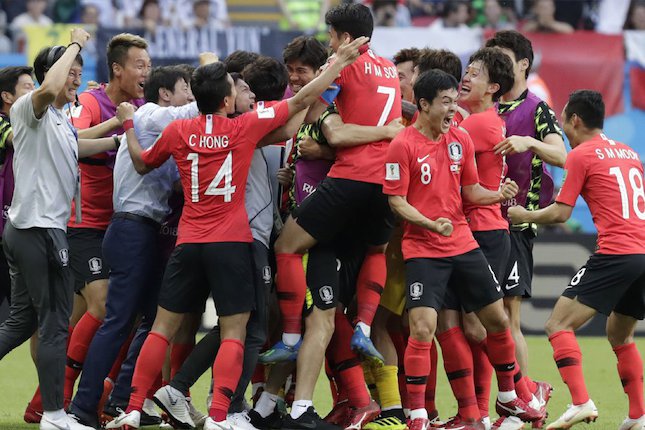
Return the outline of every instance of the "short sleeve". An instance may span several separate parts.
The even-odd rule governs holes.
[[[565,204],[573,207],[578,197],[582,191],[584,185],[586,174],[586,166],[580,152],[575,150],[568,153],[564,168],[564,177],[562,186],[556,198],[556,202]]]
[[[179,137],[176,131],[175,123],[170,123],[164,130],[153,144],[146,150],[142,152],[142,159],[146,166],[153,168],[156,168],[162,165],[165,161],[169,159],[172,154],[173,147],[172,146],[178,142]]]
[[[47,109],[39,120],[35,115],[32,98],[33,91],[19,98],[12,106],[10,110],[10,116],[12,123],[14,123],[19,120],[25,123],[29,128],[35,128],[43,117],[49,113]]]
[[[554,111],[542,100],[537,106],[535,116],[536,138],[542,142],[547,135],[555,133],[562,137],[562,131],[557,121]]]
[[[407,147],[405,145],[405,141],[397,136],[389,146],[385,166],[385,172],[383,183],[383,193],[387,195],[394,195],[403,196],[407,195],[410,181],[410,159]]]
[[[242,122],[241,136],[245,136],[249,140],[251,140],[257,144],[262,138],[270,132],[286,123],[289,117],[288,100],[284,100],[267,108],[262,102],[258,102],[256,110],[247,113],[239,117]]]
[[[79,95],[79,106],[72,108],[72,122],[77,129],[86,129],[91,127],[100,123],[100,109],[97,101],[95,97],[89,93],[85,92]]]
[[[461,186],[467,186],[479,183],[479,178],[475,158],[475,151],[473,142],[469,135],[464,134],[462,139],[463,149],[463,169],[461,177]]]

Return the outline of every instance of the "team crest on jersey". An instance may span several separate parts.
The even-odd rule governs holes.
[[[332,303],[334,298],[333,291],[332,287],[328,286],[324,286],[319,290],[319,294],[323,302],[328,305]]]
[[[460,161],[463,157],[463,149],[461,143],[457,142],[451,142],[448,146],[448,150],[450,159],[456,162]]]
[[[410,296],[412,300],[419,300],[423,294],[423,284],[419,282],[414,282],[416,283],[411,284],[409,288],[410,288]]]
[[[102,269],[102,262],[101,258],[97,257],[94,257],[89,260],[88,261],[89,271],[90,269],[91,274],[96,275],[100,274]]]

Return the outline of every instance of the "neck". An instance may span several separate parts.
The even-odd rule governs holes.
[[[420,133],[429,139],[433,141],[438,141],[441,137],[443,133],[441,131],[441,127],[434,128],[431,124],[425,121],[417,121],[414,125]]]
[[[112,81],[106,86],[105,91],[112,103],[117,106],[122,102],[126,102],[132,99],[129,94],[125,93],[121,88],[115,81]]]
[[[518,99],[524,91],[528,88],[526,78],[523,78],[518,80],[516,78],[513,88],[508,92],[501,97],[502,101],[509,102]]]
[[[595,129],[586,129],[580,130],[577,134],[575,141],[576,139],[576,146],[577,146],[585,142],[590,140],[598,135],[598,134],[603,133],[603,130],[598,128],[593,128]]]
[[[63,108],[68,102],[66,98],[61,98],[63,99],[57,98],[51,104],[53,107],[59,110]]]
[[[480,113],[486,111],[494,105],[492,98],[487,98],[478,100],[467,103],[467,107],[470,113]]]

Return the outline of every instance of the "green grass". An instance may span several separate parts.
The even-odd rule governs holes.
[[[627,414],[627,400],[617,376],[615,356],[604,338],[579,338],[583,354],[584,368],[589,392],[601,413],[597,422],[590,425],[582,424],[577,427],[581,429],[588,427],[593,430],[603,430],[616,429]],[[23,410],[33,394],[37,379],[35,370],[29,355],[28,342],[11,353],[0,362],[0,429],[38,429],[36,425],[25,424],[22,420]],[[552,351],[545,337],[527,337],[531,356],[530,363],[530,375],[535,379],[550,381],[554,385],[555,391],[549,406],[550,415],[553,420],[562,413],[570,399],[566,386],[562,383],[552,358]],[[449,388],[445,375],[440,370],[437,391],[437,402],[442,418],[447,418],[456,411],[456,405]],[[329,410],[331,406],[329,386],[323,373],[321,374],[315,395],[314,402],[320,414],[324,416]],[[209,382],[206,377],[202,377],[192,391],[197,407],[203,410]],[[645,340],[641,339],[637,343],[640,351],[645,350]]]

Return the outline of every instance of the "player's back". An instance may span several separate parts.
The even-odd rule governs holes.
[[[366,49],[352,65],[345,68],[336,81],[341,87],[336,103],[342,119],[346,123],[370,126],[382,126],[401,116],[401,96],[397,70],[393,63],[387,59],[374,54],[371,49]],[[387,150],[388,141],[381,141],[348,148],[338,148],[336,152],[336,160],[328,176],[380,184]]]
[[[588,205],[598,232],[598,252],[605,254],[626,254],[645,253],[645,190],[643,176],[643,165],[636,151],[624,144],[607,138],[602,133],[594,138],[578,146],[570,152],[569,158],[573,155],[573,165],[567,162],[567,177],[576,176],[572,169],[585,169],[585,182],[582,187],[581,193]]]

